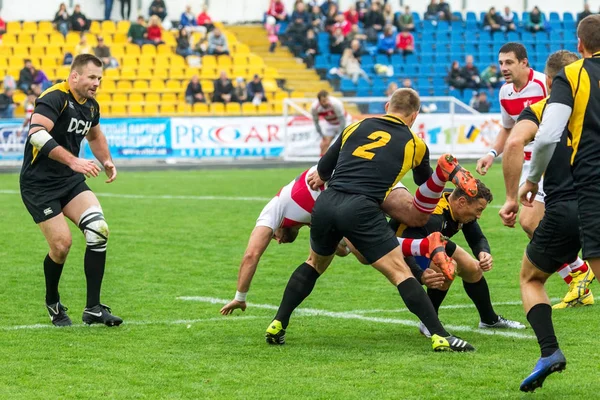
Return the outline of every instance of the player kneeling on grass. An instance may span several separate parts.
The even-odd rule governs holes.
[[[87,246],[84,259],[84,267],[87,284],[87,300],[82,319],[87,324],[101,323],[110,326],[118,326],[123,322],[121,318],[112,315],[109,307],[100,303],[100,291],[105,269],[106,251],[109,232],[99,201],[85,182],[86,177],[97,177],[101,170],[93,161],[78,158],[81,142],[86,137],[93,154],[103,165],[109,178],[106,183],[116,180],[117,172],[112,161],[106,139],[99,126],[99,105],[94,98],[102,77],[102,61],[93,55],[83,54],[75,57],[67,81],[54,85],[43,93],[36,101],[24,153],[24,158],[20,179],[21,196],[25,206],[44,235],[50,248],[44,262],[44,272],[46,284],[46,307],[54,326],[68,326],[72,324],[65,307],[60,301],[58,285],[71,244],[71,234],[66,218],[76,224],[85,236]]]

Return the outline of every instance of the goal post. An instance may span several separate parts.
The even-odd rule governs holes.
[[[411,130],[426,141],[432,158],[448,152],[462,158],[477,158],[486,151],[493,142],[500,128],[500,114],[481,114],[468,105],[453,97],[422,96],[421,101],[421,111]],[[284,145],[283,158],[287,161],[299,161],[314,162],[319,159],[319,143],[321,139],[314,126],[310,108],[315,99],[309,98],[285,98],[283,102],[283,121]],[[347,124],[369,117],[385,114],[386,97],[345,97],[337,99],[343,102],[345,109],[351,117]]]

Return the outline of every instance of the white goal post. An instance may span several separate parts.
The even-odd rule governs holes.
[[[413,132],[423,138],[429,146],[432,158],[448,152],[462,158],[474,158],[482,155],[493,141],[500,127],[500,114],[482,114],[452,96],[434,97],[422,96],[421,100],[422,108],[420,114],[412,128]],[[320,137],[316,132],[309,106],[317,99],[309,98],[285,98],[283,102],[283,122],[284,144],[283,158],[287,161],[302,161],[313,162],[319,160],[319,147]],[[384,106],[388,99],[384,97],[346,97],[337,99],[343,102],[346,110],[354,122],[369,116],[381,115],[385,113]]]

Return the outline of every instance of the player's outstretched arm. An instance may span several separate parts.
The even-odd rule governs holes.
[[[499,212],[499,214],[505,226],[514,227],[516,222],[517,214],[519,209],[518,198],[519,183],[523,162],[523,155],[524,147],[534,139],[538,128],[537,124],[530,120],[521,120],[514,127],[506,143],[502,164],[505,183],[506,199],[504,204]]]
[[[92,176],[97,177],[101,169],[92,161],[79,158],[74,155],[66,149],[58,144],[55,139],[48,133],[53,129],[54,125],[53,121],[47,117],[39,113],[33,113],[29,135],[29,140],[32,146],[38,150],[42,154],[69,167],[76,172],[84,174],[88,177]]]
[[[99,123],[91,128],[87,136],[87,139],[91,150],[94,155],[101,163],[104,166],[107,177],[106,183],[111,183],[117,178],[117,170],[112,160],[106,138],[102,132]]]
[[[268,246],[273,236],[273,231],[270,227],[262,226],[256,226],[252,232],[239,269],[236,295],[233,300],[220,309],[221,315],[229,315],[236,309],[240,309],[245,312],[246,306],[246,295],[249,290],[251,282],[256,271],[258,263],[262,255]]]
[[[513,128],[509,129],[502,127],[499,132],[496,138],[496,141],[492,149],[484,156],[477,161],[476,171],[481,175],[485,175],[494,162],[494,159],[504,151],[505,144]]]

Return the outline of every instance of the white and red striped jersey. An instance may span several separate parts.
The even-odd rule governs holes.
[[[329,97],[330,106],[323,107],[318,100],[314,101],[311,107],[311,114],[313,115],[313,119],[317,121],[322,118],[328,123],[332,125],[339,125],[345,122],[346,117],[346,113],[342,102],[339,100],[330,96]]]
[[[305,225],[309,225],[311,220],[311,214],[316,200],[324,188],[323,186],[317,190],[312,190],[307,183],[307,177],[314,171],[316,171],[317,166],[313,166],[287,185],[282,188],[279,192],[263,209],[256,223],[256,226],[265,226],[275,230],[279,228],[285,228]]]
[[[515,124],[520,114],[526,107],[539,101],[547,97],[546,78],[545,74],[530,69],[530,71],[527,84],[518,92],[514,87],[514,83],[508,83],[502,86],[499,93],[499,98],[501,107],[502,123],[503,127],[510,130]]]

